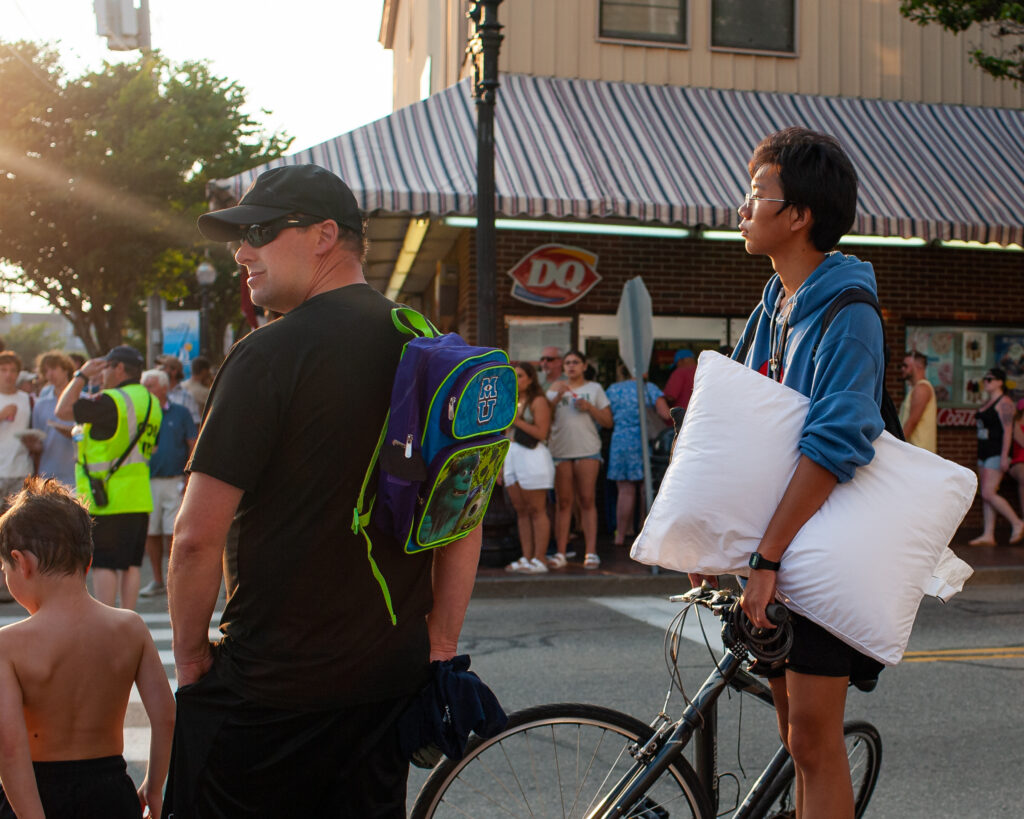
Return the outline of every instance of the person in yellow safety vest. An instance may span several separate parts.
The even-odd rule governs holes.
[[[76,372],[58,400],[55,414],[57,418],[77,423],[73,436],[78,442],[78,460],[76,464],[76,487],[78,494],[87,504],[94,523],[94,553],[92,565],[94,596],[103,603],[114,607],[120,594],[121,608],[133,609],[138,597],[140,574],[152,502],[150,486],[149,463],[162,418],[160,405],[139,381],[145,363],[142,355],[129,345],[114,347],[105,357],[90,359]],[[95,376],[102,376],[103,391],[96,396],[82,397],[83,388]]]

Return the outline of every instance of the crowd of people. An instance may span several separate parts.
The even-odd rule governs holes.
[[[596,570],[601,564],[597,549],[598,524],[597,485],[604,461],[601,429],[612,429],[605,473],[617,488],[615,545],[624,546],[635,532],[633,524],[638,498],[642,500],[643,463],[641,450],[648,444],[641,435],[636,383],[621,361],[617,370],[618,380],[606,390],[594,378],[594,369],[579,349],[562,354],[556,347],[544,347],[539,360],[541,376],[531,361],[515,361],[521,401],[510,433],[511,441],[502,476],[516,515],[522,555],[506,567],[506,571],[536,575],[567,567],[572,554],[569,549],[574,524],[579,526],[583,542],[583,568]],[[669,400],[655,384],[644,381],[644,400],[651,436],[671,424]],[[678,392],[675,405],[686,406],[692,389],[693,353],[688,350],[675,361],[690,360],[689,390]]]
[[[165,544],[152,538],[170,539],[174,517],[181,502],[187,461],[213,377],[209,361],[202,356],[192,360],[190,377],[186,379],[181,361],[170,355],[159,357],[156,368],[142,372],[143,356],[129,346],[117,346],[106,356],[87,361],[82,354],[51,350],[38,355],[30,371],[17,353],[3,349],[0,340],[0,491],[5,498],[16,493],[29,476],[56,480],[90,504],[101,538],[111,521],[117,520],[117,530],[109,533],[113,541],[122,541],[126,519],[107,516],[127,512],[117,504],[96,506],[91,487],[83,477],[86,464],[116,460],[132,439],[128,425],[118,431],[117,420],[129,410],[124,398],[132,391],[147,402],[154,396],[159,407],[143,416],[155,437],[150,452],[141,453],[148,445],[145,438],[135,443],[124,463],[107,479],[102,468],[87,470],[102,481],[129,484],[137,498],[135,514],[145,516],[150,542],[134,537],[129,565],[114,568],[114,582],[104,572],[104,555],[93,561],[93,587],[103,602],[133,609],[139,592],[140,547],[149,550],[155,581],[140,592],[145,597],[164,592],[161,554]],[[96,448],[104,440],[112,458],[99,457]],[[9,592],[0,586],[0,603],[11,600]],[[59,405],[66,393],[70,397],[62,412]],[[148,505],[158,511],[150,516]],[[79,441],[87,442],[80,453]]]

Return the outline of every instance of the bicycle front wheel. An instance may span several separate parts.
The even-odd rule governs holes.
[[[648,739],[653,730],[641,721],[617,711],[591,705],[563,703],[534,707],[512,714],[505,730],[489,740],[471,739],[462,761],[444,760],[432,773],[422,787],[411,812],[411,819],[462,817],[485,819],[492,817],[586,817],[635,762],[628,749],[631,743]],[[689,763],[682,758],[673,763],[628,816],[638,819],[657,819],[661,817],[707,819],[713,816],[707,797]]]
[[[862,818],[875,787],[880,770],[882,750],[880,735],[874,725],[861,721],[849,721],[844,724],[844,735],[853,788],[856,819]],[[795,816],[795,780],[792,760],[789,760],[781,772],[768,800],[769,808],[761,815],[766,819],[785,819]]]

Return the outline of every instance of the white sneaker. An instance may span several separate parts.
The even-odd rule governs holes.
[[[161,595],[166,593],[166,584],[153,580],[139,591],[139,597],[151,597]]]
[[[547,566],[536,557],[529,560],[529,572],[537,574],[549,572]]]
[[[530,563],[524,556],[509,564],[504,568],[508,572],[524,572],[529,571]]]

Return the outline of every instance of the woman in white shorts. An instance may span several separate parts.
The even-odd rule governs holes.
[[[558,552],[548,559],[552,567],[561,568],[567,565],[566,553],[574,501],[579,503],[585,546],[584,569],[597,569],[601,564],[596,552],[597,530],[597,512],[595,504],[596,483],[601,463],[601,441],[597,425],[608,428],[614,425],[610,403],[601,384],[584,379],[585,360],[581,352],[573,349],[563,357],[563,369],[568,379],[553,383],[547,395],[553,414],[549,448],[556,464],[555,492],[556,496],[556,540]]]
[[[526,573],[545,573],[547,569],[544,558],[550,535],[550,525],[546,510],[547,491],[554,486],[554,463],[545,442],[550,428],[550,408],[538,382],[536,371],[528,362],[515,362],[519,395],[519,404],[516,418],[511,429],[512,441],[504,463],[503,479],[516,514],[522,557],[507,566],[506,571]]]

